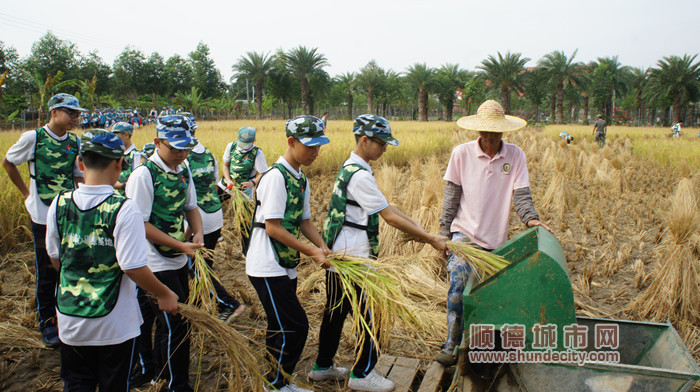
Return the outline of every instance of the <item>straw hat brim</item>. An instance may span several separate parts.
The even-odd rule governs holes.
[[[497,132],[508,132],[515,131],[522,128],[527,124],[526,120],[514,116],[506,115],[500,119],[486,119],[478,118],[476,114],[471,116],[463,117],[456,122],[458,126],[465,129],[474,131]]]

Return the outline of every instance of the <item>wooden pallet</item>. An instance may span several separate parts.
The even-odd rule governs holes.
[[[433,362],[429,365],[424,374],[416,390],[412,388],[415,380],[419,373],[420,367],[419,359],[400,357],[396,357],[389,355],[382,355],[379,360],[375,368],[377,372],[393,381],[396,385],[395,392],[435,392],[440,391],[440,387],[445,373],[445,367],[437,362]]]

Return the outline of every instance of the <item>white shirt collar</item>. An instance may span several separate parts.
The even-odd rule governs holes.
[[[114,193],[114,188],[110,185],[88,185],[84,183],[78,183],[78,190],[80,193],[97,195],[102,194],[110,194]]]
[[[158,165],[160,168],[168,173],[172,173],[176,174],[180,173],[183,169],[182,165],[178,165],[176,170],[174,171],[167,166],[161,158],[156,150],[153,154],[149,159]]]
[[[44,128],[54,139],[61,140],[61,141],[66,139],[68,136],[68,132],[67,132],[61,137],[58,136],[50,130],[48,123],[44,127]]]
[[[351,151],[350,158],[346,161],[346,165],[352,163],[361,165],[363,167],[367,170],[373,175],[372,170],[368,162],[367,162],[353,151],[352,153]]]
[[[194,147],[192,150],[192,152],[199,154],[203,153],[206,149],[202,144],[198,142]]]
[[[277,163],[281,163],[295,178],[299,179],[301,176],[301,170],[298,172],[293,168],[283,156],[280,156],[278,160],[277,159]]]

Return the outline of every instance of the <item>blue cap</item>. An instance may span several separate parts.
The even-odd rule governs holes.
[[[324,126],[322,120],[314,116],[306,115],[298,116],[286,122],[286,137],[293,137],[307,146],[312,147],[324,145],[330,142],[329,138],[324,133]]]
[[[370,138],[377,138],[391,145],[397,146],[400,143],[392,136],[391,129],[389,122],[383,117],[371,114],[364,114],[356,118],[354,122],[353,133],[359,136],[366,136]]]
[[[178,149],[192,149],[197,143],[191,133],[190,122],[188,119],[181,115],[170,115],[166,116],[160,117],[157,120],[157,139],[167,139],[172,147]]]
[[[114,159],[118,159],[123,156],[125,149],[123,141],[117,136],[108,130],[100,129],[93,129],[87,131],[82,134],[81,139],[80,153],[89,152],[93,152],[108,158]]]
[[[134,129],[133,125],[130,124],[126,122],[118,122],[113,126],[112,131],[114,133],[126,133],[130,135],[133,135],[133,131]]]
[[[239,129],[238,134],[238,140],[237,147],[242,150],[246,150],[251,148],[255,142],[256,136],[256,132],[255,128],[248,126],[244,126]]]
[[[79,101],[74,95],[64,93],[60,93],[55,95],[48,101],[49,111],[58,108],[63,107],[74,110],[79,111],[87,112],[89,110],[80,107]]]

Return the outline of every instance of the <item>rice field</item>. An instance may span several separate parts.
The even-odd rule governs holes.
[[[550,126],[507,134],[504,139],[521,147],[526,152],[534,201],[543,221],[553,229],[566,253],[578,315],[639,320],[672,321],[696,359],[700,357],[700,300],[697,296],[700,273],[700,145],[696,130],[688,129],[688,135],[675,140],[667,136],[669,129],[608,127],[608,143],[602,150],[593,142],[589,126]],[[33,255],[26,214],[19,194],[4,173],[0,177],[0,326],[16,325],[17,336],[0,340],[0,389],[10,391],[31,390],[60,391],[58,352],[36,348],[35,323]],[[450,122],[392,122],[393,132],[402,145],[389,148],[380,161],[372,164],[378,184],[391,203],[421,223],[428,230],[436,234],[444,184],[442,178],[452,147],[477,136],[463,131]],[[425,364],[433,358],[446,335],[445,308],[447,287],[445,261],[428,246],[404,241],[404,236],[382,222],[380,231],[381,259],[388,263],[404,286],[402,295],[423,311],[421,320],[434,328],[422,331],[398,321],[388,335],[382,352],[418,358]],[[260,344],[264,341],[265,314],[247,278],[235,227],[228,223],[216,252],[215,271],[227,288],[251,309],[236,320],[233,327]],[[322,226],[336,173],[354,145],[350,122],[330,121],[328,135],[332,142],[322,148],[318,159],[308,170],[312,192],[312,216],[318,228]],[[317,353],[318,332],[325,299],[323,271],[310,263],[301,263],[298,293],[310,321],[309,339],[297,370],[298,382],[325,391],[342,391],[344,386],[336,382],[304,383]],[[285,149],[283,121],[201,122],[196,136],[220,158],[227,143],[235,139],[237,128],[250,124],[258,129],[258,143],[271,164]],[[200,391],[240,390],[240,385],[232,385],[225,347],[203,334],[196,334],[192,343],[191,380],[199,377]],[[348,321],[344,331],[336,364],[348,367],[353,363],[356,338]],[[134,140],[138,147],[152,140],[155,131],[152,126],[136,130]],[[0,133],[0,156],[19,138],[19,132]],[[513,212],[509,238],[524,229]],[[565,130],[576,138],[570,146],[559,141],[558,133]],[[200,358],[198,348],[202,347],[206,354]]]

